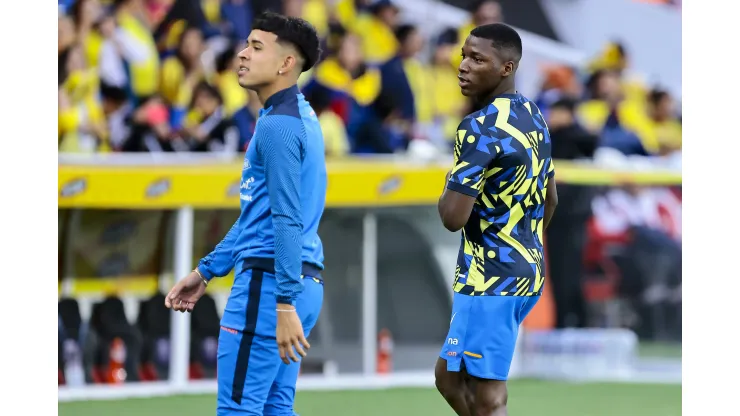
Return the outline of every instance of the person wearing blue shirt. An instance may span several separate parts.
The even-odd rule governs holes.
[[[245,48],[239,54],[238,80],[241,86],[255,91],[263,105],[244,160],[240,190],[241,214],[228,233],[212,252],[202,259],[195,270],[173,288],[166,298],[166,306],[178,311],[191,311],[212,278],[226,275],[235,267],[235,279],[221,322],[218,350],[218,392],[217,415],[293,415],[293,404],[301,357],[310,346],[306,338],[317,321],[323,300],[323,249],[317,230],[324,208],[327,185],[323,137],[316,114],[295,85],[299,75],[313,67],[319,56],[319,40],[315,29],[303,19],[265,13],[255,20]]]

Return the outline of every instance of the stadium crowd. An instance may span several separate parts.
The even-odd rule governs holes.
[[[59,102],[58,135],[60,153],[188,151],[243,152],[251,137],[260,105],[255,95],[240,88],[234,75],[237,55],[249,33],[252,17],[267,9],[305,18],[316,27],[324,43],[322,61],[301,77],[300,86],[321,120],[328,155],[402,152],[418,139],[446,152],[460,118],[473,110],[473,104],[460,95],[456,77],[460,46],[473,26],[505,20],[498,2],[490,0],[479,1],[472,11],[469,23],[461,27],[444,29],[431,39],[422,35],[418,27],[402,22],[397,4],[384,0],[59,0]],[[662,155],[681,150],[681,128],[673,97],[664,89],[651,89],[630,77],[628,51],[614,42],[586,68],[555,66],[544,69],[542,88],[536,102],[547,117],[555,142],[555,157],[569,159],[592,156],[597,147],[614,149],[625,155]]]

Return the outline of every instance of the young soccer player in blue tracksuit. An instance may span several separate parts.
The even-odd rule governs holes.
[[[245,49],[238,54],[240,62],[238,77],[241,86],[255,91],[263,105],[243,163],[240,191],[241,215],[224,238],[213,251],[201,260],[193,272],[177,284],[167,296],[166,306],[179,311],[191,311],[212,278],[226,275],[235,267],[235,280],[222,318],[218,349],[218,393],[217,416],[240,415],[292,416],[295,388],[301,358],[309,347],[306,338],[317,321],[323,300],[323,250],[318,228],[324,206],[327,183],[322,133],[316,115],[296,86],[299,75],[313,66],[319,57],[319,40],[314,28],[304,20],[268,13],[256,18]]]

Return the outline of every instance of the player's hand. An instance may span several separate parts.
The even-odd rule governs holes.
[[[277,318],[276,337],[281,359],[285,364],[290,364],[290,360],[297,363],[300,359],[295,354],[296,350],[301,357],[306,357],[306,351],[311,347],[304,335],[302,324],[295,309],[292,305],[282,304],[277,304]]]
[[[165,299],[165,306],[176,311],[185,312],[191,312],[195,304],[202,296],[206,290],[206,285],[198,273],[194,271],[176,284],[167,295]]]

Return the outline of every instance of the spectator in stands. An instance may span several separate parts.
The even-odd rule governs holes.
[[[176,49],[177,41],[185,27],[194,27],[199,28],[205,33],[211,31],[203,6],[204,2],[200,0],[174,0],[165,16],[156,26],[154,33],[155,39],[160,39],[160,47],[162,51],[172,51]]]
[[[473,9],[473,23],[477,26],[503,22],[503,15],[501,6],[499,2],[494,0],[483,0],[476,3]]]
[[[558,191],[560,204],[546,231],[547,242],[558,242],[548,245],[548,262],[550,281],[556,306],[556,326],[560,328],[585,326],[587,317],[581,284],[583,273],[583,254],[586,242],[588,221],[591,215],[590,207],[593,196],[592,188],[558,183]],[[552,142],[552,158],[562,160],[591,159],[598,144],[598,137],[588,132],[579,125],[575,117],[576,99],[564,98],[553,103],[547,115],[547,122],[550,129],[550,138]]]
[[[381,90],[381,75],[378,69],[364,64],[361,48],[360,38],[356,35],[336,26],[334,35],[335,39],[332,43],[333,50],[328,58],[318,64],[312,77],[303,89],[304,94],[312,100],[318,100],[317,95],[321,94],[329,96],[329,108],[342,119],[346,126],[351,141],[368,123],[375,122],[371,106],[376,100]]]
[[[618,72],[611,70],[600,70],[593,74],[588,81],[589,99],[580,105],[578,109],[578,116],[588,130],[600,136],[602,146],[614,149],[626,155],[635,155],[646,156],[657,152],[657,145],[647,131],[649,127],[644,105],[640,102],[633,100],[626,100]]]
[[[386,154],[400,152],[406,150],[409,144],[410,124],[397,109],[397,104],[391,94],[381,94],[374,103],[370,118],[354,136],[354,153]]]
[[[536,100],[536,103],[544,117],[546,117],[550,106],[555,102],[565,98],[570,98],[580,100],[583,94],[583,87],[576,75],[576,71],[572,68],[562,65],[558,65],[545,68],[544,75],[544,80],[539,94]]]
[[[402,61],[403,69],[412,92],[415,109],[417,130],[424,138],[431,138],[439,142],[441,138],[434,130],[434,92],[432,74],[428,65],[419,59],[419,55],[424,47],[424,39],[415,25],[405,24],[396,28],[396,36],[399,43],[399,55]]]
[[[326,0],[303,0],[300,16],[312,24],[315,28],[320,39],[324,38],[328,35],[334,9]]]
[[[71,6],[70,13],[76,26],[77,39],[83,49],[86,62],[89,67],[98,67],[99,63],[102,46],[104,41],[104,37],[99,30],[99,26],[105,16],[99,0],[78,0]]]
[[[101,83],[100,90],[101,94],[103,111],[105,116],[110,148],[114,151],[121,151],[128,138],[131,131],[129,124],[129,118],[133,109],[131,104],[128,100],[127,92],[122,88]]]
[[[246,106],[248,101],[248,91],[240,86],[235,75],[238,65],[236,55],[238,51],[237,43],[233,43],[216,57],[215,64],[214,84],[218,89],[224,100],[224,107],[227,115],[230,116],[240,109]]]
[[[473,28],[486,24],[499,23],[503,22],[503,15],[501,6],[499,2],[494,0],[476,0],[471,9],[471,20],[458,29],[458,44],[450,56],[453,65],[456,69],[462,61],[460,51],[465,41]]]
[[[633,102],[636,104],[644,104],[647,92],[645,85],[636,75],[630,72],[630,64],[629,55],[625,45],[619,42],[609,42],[602,51],[589,65],[589,69],[591,73],[595,73],[599,71],[613,71],[617,76],[621,85],[622,94],[625,100]]]
[[[576,100],[572,98],[562,98],[551,105],[547,117],[547,121],[552,142],[552,157],[555,159],[570,160],[579,159],[592,159],[600,138],[586,130],[578,123],[575,112],[577,104]]]
[[[151,23],[151,27],[155,28],[163,21],[172,5],[173,0],[147,0],[146,5],[150,23]]]
[[[58,57],[59,83],[58,111],[59,109],[58,127],[59,150],[63,152],[95,152],[107,138],[107,131],[104,123],[102,110],[98,97],[98,77],[94,70],[87,68],[82,49],[79,44],[74,43],[61,52]]]
[[[239,151],[239,132],[231,119],[225,115],[221,94],[215,87],[205,82],[200,82],[192,93],[192,101],[190,108],[193,120],[186,125],[181,136],[182,140],[173,140],[172,146],[175,151],[203,151],[233,153]],[[188,146],[182,146],[183,141]]]
[[[448,28],[438,35],[434,46],[431,67],[435,126],[439,129],[446,145],[450,147],[454,145],[455,135],[460,120],[467,114],[467,100],[460,92],[457,78],[458,68],[453,66],[449,58],[453,52],[459,54],[458,43],[458,31],[454,28]]]
[[[250,2],[249,0],[225,0],[221,2],[221,14],[226,24],[225,34],[233,41],[239,42],[247,39],[251,30],[251,23],[253,19],[253,14]]]
[[[76,30],[73,19],[67,15],[60,15],[58,19],[58,53],[61,54],[65,50],[75,43],[76,39]]]
[[[345,7],[351,9],[347,12],[340,11],[337,15],[343,27],[359,36],[362,44],[362,53],[369,65],[382,65],[398,55],[398,44],[394,32],[398,22],[399,9],[391,0],[375,0],[370,2],[366,9],[359,11],[354,9],[354,4],[345,1]]]
[[[238,66],[238,61],[236,60],[237,48],[237,44],[233,44],[217,57],[216,62],[215,84],[224,101],[224,108],[225,116],[231,118],[239,132],[239,149],[245,151],[249,141],[253,134],[257,117],[261,106],[253,92],[246,90],[239,85],[237,77],[234,75]]]
[[[159,98],[153,97],[140,104],[136,105],[127,120],[127,123],[130,129],[126,139],[119,150],[126,152],[159,152],[172,150],[170,144],[172,133],[169,123],[169,113],[166,104]]]
[[[98,71],[100,76],[101,82],[128,91],[129,87],[128,75],[126,65],[123,56],[123,44],[120,39],[116,34],[118,30],[115,15],[104,15],[96,26],[98,32],[102,38],[98,59]]]
[[[405,137],[397,144],[405,148],[412,134],[412,129],[416,119],[416,113],[414,95],[404,69],[404,65],[395,31],[398,25],[398,18],[399,10],[395,4],[388,0],[372,2],[369,6],[365,24],[357,27],[362,29],[364,43],[363,52],[366,60],[372,65],[378,65],[381,72],[381,91],[379,97],[373,105],[373,110],[376,122],[381,124],[390,122],[382,114],[392,114],[393,120],[392,130]]]
[[[263,108],[258,96],[255,92],[249,89],[247,105],[235,113],[233,117],[234,122],[238,129],[239,129],[240,137],[239,147],[241,151],[246,151],[253,135],[256,126],[256,122],[259,115],[259,111]]]
[[[659,149],[659,153],[663,155],[682,150],[682,127],[675,114],[675,104],[673,99],[670,94],[666,91],[658,89],[653,89],[648,96],[648,105],[647,110]]]
[[[127,68],[129,89],[132,94],[132,98],[138,104],[144,103],[158,92],[160,76],[160,64],[158,52],[149,24],[146,7],[144,0],[115,0],[114,6],[116,11],[116,18],[118,27],[115,34],[115,40]]]
[[[206,25],[200,29],[210,35],[221,34],[222,19],[224,16],[221,9],[222,0],[200,0],[200,6],[203,11],[204,16],[206,20]]]
[[[282,0],[282,14],[292,17],[303,17],[303,12],[304,0]]]
[[[340,117],[331,110],[331,103],[329,94],[315,94],[307,98],[318,117],[323,135],[325,148],[325,153],[327,157],[338,157],[347,155],[350,150],[350,145],[344,123]]]
[[[203,41],[203,35],[200,29],[195,27],[188,27],[181,35],[176,54],[165,59],[162,65],[160,88],[160,93],[170,108],[170,123],[173,129],[178,130],[182,125],[186,115],[187,108],[192,99],[192,94],[195,86],[206,78],[206,73],[201,58],[205,48]]]

